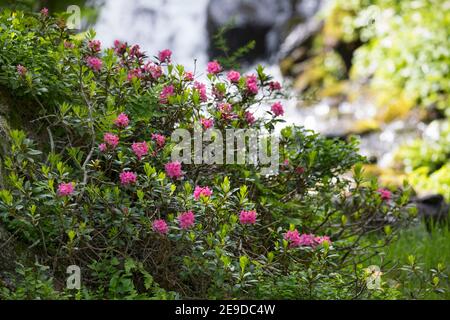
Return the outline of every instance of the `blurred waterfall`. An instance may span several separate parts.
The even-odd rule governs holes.
[[[97,38],[101,40],[105,46],[111,46],[115,39],[126,41],[130,44],[138,44],[151,56],[157,55],[158,51],[167,48],[173,50],[173,60],[177,63],[185,65],[188,69],[193,70],[194,66],[194,59],[197,59],[197,68],[203,69],[207,61],[208,38],[206,26],[208,0],[109,0],[104,2],[95,28],[97,32]]]

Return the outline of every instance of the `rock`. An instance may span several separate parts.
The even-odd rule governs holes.
[[[214,35],[218,32],[220,28],[231,23],[232,21],[232,25],[224,35],[228,45],[232,52],[245,45],[252,40],[256,40],[256,47],[246,58],[252,60],[268,57],[270,53],[276,50],[281,42],[280,35],[283,28],[293,13],[293,9],[291,4],[291,0],[280,0],[276,1],[270,0],[211,0],[207,10],[207,27],[210,39],[212,44]],[[210,44],[209,55],[213,57],[220,55],[220,51]]]
[[[443,224],[447,222],[449,216],[450,204],[446,203],[443,196],[439,194],[434,194],[412,199],[412,201],[416,206],[418,211],[418,215],[424,219],[426,224],[427,230],[430,231],[432,230],[432,226],[436,224]]]
[[[288,57],[297,63],[306,60],[308,54],[308,50],[311,46],[311,43],[315,35],[317,35],[321,30],[323,26],[323,21],[317,18],[313,18],[303,23],[297,25],[289,34],[286,38],[281,45],[280,49],[279,58],[282,61]]]

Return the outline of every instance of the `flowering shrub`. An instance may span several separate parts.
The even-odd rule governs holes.
[[[171,140],[171,132],[178,127],[193,130],[195,122],[218,129],[260,127],[272,129],[284,112],[281,104],[273,101],[282,96],[281,87],[259,66],[254,74],[242,75],[236,71],[225,72],[218,62],[211,62],[205,71],[208,83],[200,83],[197,75],[171,62],[171,50],[161,50],[153,60],[135,46],[116,41],[113,47],[100,51],[101,45],[91,32],[82,40],[71,36],[51,17],[39,17],[4,11],[0,21],[8,27],[0,37],[0,46],[9,48],[0,52],[3,73],[0,81],[22,99],[35,103],[36,112],[43,112],[35,122],[48,126],[47,137],[53,142],[37,145],[21,131],[11,130],[10,148],[3,161],[4,185],[0,192],[0,220],[25,242],[39,248],[41,264],[52,265],[52,273],[58,282],[65,278],[66,267],[74,263],[84,270],[82,288],[76,296],[87,298],[173,298],[177,297],[226,298],[281,298],[373,297],[365,286],[367,259],[392,240],[396,230],[412,213],[404,207],[408,200],[408,193],[397,190],[379,192],[376,181],[363,181],[356,141],[346,142],[327,139],[298,127],[287,127],[281,131],[280,154],[283,162],[277,175],[261,175],[258,166],[189,164],[172,161],[170,154],[176,142]],[[273,112],[257,118],[253,111],[271,104]],[[383,234],[382,240],[373,243],[367,235]],[[19,34],[13,45],[7,40],[13,32]],[[353,170],[352,180],[342,175]],[[29,46],[39,40],[42,46]],[[292,284],[302,289],[293,291]],[[18,72],[19,65],[27,70]]]

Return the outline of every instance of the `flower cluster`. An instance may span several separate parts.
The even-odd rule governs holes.
[[[316,236],[313,234],[299,234],[298,230],[296,228],[295,230],[291,230],[287,231],[284,235],[284,239],[288,241],[291,248],[295,247],[304,246],[314,247],[325,242],[329,242],[327,243],[331,244],[331,239],[327,236]]]
[[[68,182],[70,183],[61,183],[58,187],[57,194],[60,196],[67,196],[71,195],[74,191],[74,186],[76,185],[72,182]]]
[[[141,160],[142,157],[148,154],[148,147],[147,142],[136,142],[134,143],[133,143],[131,148],[139,160]]]
[[[86,58],[86,62],[89,68],[91,68],[94,72],[98,72],[101,70],[102,66],[102,61],[101,59],[96,57],[91,56]]]
[[[175,162],[170,162],[165,165],[165,170],[167,174],[170,178],[174,178],[177,179],[181,177],[182,176],[181,163],[177,161],[173,161]]]
[[[194,190],[193,197],[194,195],[195,200],[199,200],[201,196],[208,198],[209,197],[212,195],[212,190],[208,187],[196,186]]]
[[[180,227],[182,229],[187,229],[191,228],[194,224],[195,220],[195,216],[193,212],[191,211],[186,211],[188,212],[181,213],[178,218]]]
[[[242,225],[243,224],[255,224],[256,222],[257,215],[256,211],[244,211],[244,210],[240,212],[239,219]]]
[[[124,185],[124,186],[136,183],[137,179],[137,174],[133,172],[127,171],[123,171],[120,175],[120,180],[122,185]]]

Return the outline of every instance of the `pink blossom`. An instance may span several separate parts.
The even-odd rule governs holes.
[[[258,89],[257,79],[256,75],[250,75],[246,77],[246,86],[247,90],[250,94],[255,95],[258,93],[259,87]]]
[[[137,179],[137,177],[136,173],[128,171],[123,171],[120,175],[120,180],[122,185],[127,185],[136,183]]]
[[[246,111],[245,114],[245,119],[248,124],[251,125],[255,123],[255,118],[253,114],[254,113],[252,113],[248,111]]]
[[[192,72],[185,72],[184,76],[184,80],[188,81],[192,81],[194,80],[194,76]]]
[[[287,231],[284,235],[284,239],[288,241],[290,247],[296,247],[300,245],[300,237],[299,233],[297,229],[296,229],[292,231],[291,230]]]
[[[137,78],[139,79],[143,77],[142,72],[143,71],[139,68],[135,68],[131,70],[130,71],[127,76],[127,80],[130,82],[134,79],[132,78]]]
[[[144,66],[144,70],[149,73],[150,73],[151,77],[156,80],[156,79],[160,78],[162,74],[162,70],[161,66],[157,65],[156,65],[153,63],[148,63]]]
[[[240,219],[241,224],[255,224],[257,215],[256,211],[244,211],[244,210],[240,212],[239,221]]]
[[[306,246],[314,247],[316,244],[316,238],[314,234],[301,234],[299,240],[299,245]]]
[[[289,162],[290,164],[289,159],[286,159],[283,161],[283,165],[287,167],[288,165],[289,167]]]
[[[170,63],[172,54],[171,50],[167,49],[166,49],[159,52],[158,57],[160,62],[165,62]]]
[[[132,149],[135,154],[140,161],[144,155],[148,154],[148,147],[147,142],[136,142],[132,144]]]
[[[137,45],[133,45],[130,50],[130,56],[132,57],[139,58],[143,57],[143,53],[140,50],[140,46],[136,44]]]
[[[217,74],[221,72],[222,68],[220,64],[215,60],[214,61],[208,62],[207,67],[207,72],[210,74]]]
[[[232,110],[232,105],[229,103],[219,103],[217,107],[220,112],[223,113],[230,113]]]
[[[160,103],[165,104],[169,103],[168,102],[168,99],[169,97],[174,95],[174,87],[173,85],[169,85],[169,86],[164,87],[161,93],[160,94]]]
[[[17,74],[18,72],[19,76],[23,77],[25,76],[27,72],[27,68],[19,64],[19,66],[18,64],[16,68],[17,70]]]
[[[330,244],[332,243],[329,236],[318,236],[316,237],[315,238],[315,242],[320,245],[321,244],[325,242],[329,242],[327,243]]]
[[[303,167],[299,166],[295,169],[295,172],[298,174],[303,174],[305,170]]]
[[[206,131],[208,129],[212,127],[213,127],[214,123],[214,120],[212,119],[208,119],[202,118],[201,121],[201,123]]]
[[[121,113],[114,121],[114,123],[117,127],[122,128],[123,128],[127,127],[129,123],[129,119],[127,115],[125,113]]]
[[[71,195],[74,191],[74,186],[76,185],[72,182],[68,182],[70,183],[62,183],[58,186],[58,190],[57,192],[59,196],[67,196]]]
[[[88,43],[88,47],[94,52],[96,53],[100,51],[101,49],[101,42],[98,40],[90,40]]]
[[[327,242],[331,244],[331,239],[327,236],[316,236],[313,234],[303,234],[299,235],[298,230],[294,230],[292,231],[287,231],[284,235],[284,239],[288,241],[291,248],[292,247],[305,246],[314,247],[325,242]]]
[[[119,141],[119,137],[111,133],[105,133],[104,136],[104,141],[106,144],[106,145],[111,147],[114,148],[118,145]]]
[[[162,219],[157,219],[159,220],[155,220],[152,225],[153,231],[154,231],[163,235],[167,234],[169,231],[169,229],[167,223]]]
[[[277,81],[273,81],[269,82],[269,87],[271,91],[280,90],[281,90],[281,84]]]
[[[391,191],[385,188],[380,188],[376,191],[380,194],[382,200],[390,200],[392,195]]]
[[[276,116],[280,116],[284,115],[284,110],[282,104],[280,102],[276,102],[271,106],[271,110],[274,114]]]
[[[212,191],[209,187],[205,187],[197,186],[196,187],[194,191],[194,196],[195,200],[199,200],[201,196],[208,197],[209,197],[212,195]]]
[[[127,48],[127,43],[119,40],[115,40],[114,43],[114,50],[116,54],[121,55],[125,53]]]
[[[105,152],[107,149],[107,145],[105,143],[101,143],[100,145],[99,143],[99,149],[101,152]]]
[[[93,71],[97,72],[101,70],[102,66],[102,60],[96,57],[87,57],[86,60],[87,64]]]
[[[152,137],[152,140],[156,141],[157,146],[161,148],[162,147],[165,145],[165,139],[166,139],[164,135],[158,134],[152,134],[151,139]]]
[[[74,44],[68,41],[64,41],[64,48],[69,49],[73,49],[75,47]]]
[[[200,97],[200,101],[205,102],[206,102],[208,98],[207,96],[206,89],[206,85],[202,83],[198,82],[195,82],[194,85],[194,90],[195,88],[198,92]]]
[[[231,104],[227,103],[220,103],[217,108],[221,114],[222,119],[226,120],[233,119],[237,117],[237,115],[232,112],[233,109]]]
[[[177,179],[181,177],[182,176],[181,163],[177,161],[173,161],[175,162],[170,162],[165,165],[165,170],[167,174],[169,177]]]
[[[40,14],[45,17],[47,17],[49,13],[49,12],[48,8],[45,7],[40,10]]]
[[[193,212],[191,211],[186,211],[188,212],[181,213],[178,218],[180,227],[182,229],[188,229],[194,225],[195,220],[195,216]]]
[[[238,71],[232,70],[228,72],[227,77],[230,82],[235,83],[239,82],[240,78],[240,73]]]

